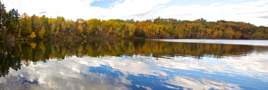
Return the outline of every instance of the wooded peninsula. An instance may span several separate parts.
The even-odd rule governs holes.
[[[41,40],[51,40],[55,39],[62,40],[72,40],[84,38],[88,39],[101,37],[102,38],[144,38],[157,39],[161,38],[176,39],[186,39],[184,38],[193,39],[268,39],[268,27],[262,26],[256,26],[252,24],[243,22],[237,22],[231,21],[219,20],[215,22],[207,21],[203,18],[192,21],[186,20],[180,20],[169,18],[161,18],[149,19],[142,21],[135,21],[132,19],[128,20],[114,19],[107,20],[93,19],[86,20],[82,19],[78,19],[75,21],[67,19],[63,17],[58,16],[57,18],[46,17],[45,15],[39,16],[34,15],[30,16],[25,13],[24,12],[21,16],[18,12],[18,10],[13,9],[7,12],[3,3],[0,2],[0,41],[28,40],[34,40],[32,41]]]

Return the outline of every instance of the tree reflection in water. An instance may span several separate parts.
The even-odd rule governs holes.
[[[191,56],[199,58],[206,56],[210,56],[216,58],[220,58],[224,56],[238,56],[245,55],[254,51],[259,52],[266,51],[268,48],[260,46],[239,45],[217,44],[213,44],[191,43],[181,43],[167,42],[163,42],[148,40],[141,40],[118,40],[108,41],[104,40],[100,41],[93,41],[71,42],[40,42],[18,43],[6,43],[0,45],[0,71],[1,69],[0,76],[3,77],[8,75],[10,67],[15,70],[19,70],[22,64],[29,66],[30,62],[34,62],[41,61],[46,62],[46,60],[53,59],[64,60],[65,57],[77,56],[78,57],[88,56],[92,57],[109,56],[120,56],[124,55],[128,56],[137,55],[137,54],[145,56],[152,56],[158,58],[180,56]]]

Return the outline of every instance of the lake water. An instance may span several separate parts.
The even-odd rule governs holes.
[[[20,43],[10,43],[0,44],[0,90],[14,90],[19,89],[48,90],[52,89],[61,90],[134,90],[138,89],[143,90],[161,90],[186,89],[201,90],[205,89],[216,90],[228,90],[233,89],[238,90],[242,89],[249,90],[268,90],[268,46],[262,43],[268,42],[264,40],[256,40],[250,44],[242,44],[248,41],[239,40],[231,41],[230,42],[236,42],[235,44],[229,43],[216,43],[219,42],[229,42],[227,41],[196,40],[188,42],[173,39],[172,41],[162,40],[112,40],[72,42],[42,42]]]

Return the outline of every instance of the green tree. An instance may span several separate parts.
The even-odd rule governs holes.
[[[45,31],[44,37],[45,36],[46,37],[50,35],[49,29],[50,31],[51,29],[51,28],[49,24],[47,18],[44,22],[42,27],[44,27]]]
[[[0,40],[3,36],[3,39],[5,39],[6,33],[7,30],[5,28],[7,27],[5,27],[7,19],[7,15],[6,10],[4,4],[2,4],[1,0],[0,2]]]
[[[20,16],[18,12],[18,10],[16,10],[13,8],[14,9],[10,10],[7,17],[9,18],[7,19],[5,27],[6,27],[8,35],[9,34],[11,34],[16,36],[18,34],[19,24],[19,16]]]
[[[31,28],[33,29],[30,29],[34,32],[36,32],[35,20],[36,18],[35,13],[31,18]]]
[[[20,21],[21,35],[24,36],[30,35],[32,31],[31,30],[31,26],[30,21],[31,23],[30,17],[25,13],[24,12],[22,16],[21,14],[20,20],[18,21]]]
[[[146,37],[146,34],[143,29],[141,32],[141,37],[145,37],[144,38]]]
[[[54,34],[55,34],[55,24],[53,24],[51,28],[51,29],[50,33],[51,31],[51,35]]]

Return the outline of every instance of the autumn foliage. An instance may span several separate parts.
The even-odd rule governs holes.
[[[103,37],[126,38],[138,37],[149,38],[191,38],[214,39],[268,39],[268,27],[262,26],[256,26],[252,24],[243,22],[239,22],[220,20],[216,21],[207,21],[203,18],[192,21],[184,20],[180,20],[169,18],[168,19],[157,17],[159,18],[144,20],[146,21],[134,21],[133,19],[129,20],[112,19],[108,20],[92,19],[87,20],[81,19],[73,20],[65,19],[64,17],[50,18],[44,16],[35,16],[37,15],[28,16],[25,12],[21,15],[18,14],[18,10],[13,10],[9,11],[17,14],[13,17],[6,17],[9,13],[5,11],[5,7],[0,10],[5,14],[0,17],[2,20],[6,19],[11,22],[2,22],[0,26],[0,35],[0,39],[3,39],[7,36],[13,36],[17,38],[24,38],[29,37],[38,39],[42,39],[46,38],[51,39],[66,37],[79,37],[83,38],[88,37]]]

